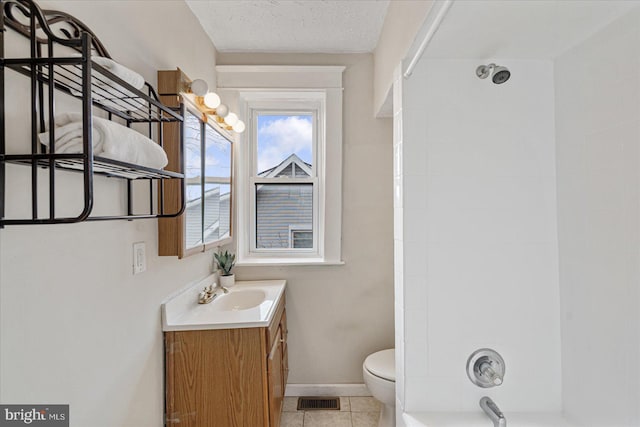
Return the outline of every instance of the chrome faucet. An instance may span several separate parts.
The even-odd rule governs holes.
[[[492,421],[495,427],[507,427],[507,421],[502,412],[491,398],[485,396],[481,398],[479,403],[481,408],[487,415]]]
[[[222,286],[217,284],[218,283],[214,283],[215,287],[214,285],[213,291],[216,292],[217,292],[218,289],[222,290],[224,294],[230,293],[228,292],[230,291],[226,288]]]
[[[199,293],[198,302],[200,304],[207,304],[213,301],[217,296],[217,295],[212,285],[208,285],[210,286],[205,287],[202,292]]]
[[[216,283],[212,284],[214,285],[210,285],[204,288],[202,292],[199,293],[198,300],[198,304],[207,304],[213,301],[218,295],[217,291],[220,289],[225,294],[229,292],[228,289],[221,286]]]

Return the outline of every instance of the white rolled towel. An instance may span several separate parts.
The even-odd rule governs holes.
[[[161,169],[167,165],[168,159],[162,147],[147,137],[136,131],[109,120],[93,117],[92,143],[95,156],[104,157],[156,169]],[[83,152],[82,123],[82,115],[78,113],[62,113],[55,116],[55,123],[56,127],[54,132],[56,153],[79,153]],[[49,147],[49,131],[39,134],[39,139],[42,144]]]

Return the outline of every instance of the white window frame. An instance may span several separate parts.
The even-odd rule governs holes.
[[[288,92],[258,92],[243,95],[245,115],[248,119],[247,134],[245,139],[249,162],[249,198],[248,202],[249,216],[248,256],[253,258],[274,259],[319,259],[323,257],[324,251],[324,185],[325,181],[324,176],[325,166],[324,162],[325,142],[324,120],[326,105],[324,92]],[[257,225],[256,186],[260,184],[311,184],[313,189],[312,194],[313,213],[312,217],[313,245],[312,249],[291,248],[257,248]],[[312,169],[312,176],[305,178],[286,177],[266,178],[258,176],[257,141],[257,124],[259,115],[263,114],[284,115],[305,115],[311,113],[313,119],[313,134],[312,150],[313,154]]]
[[[298,257],[318,257],[322,252],[320,245],[324,240],[317,237],[323,233],[320,224],[324,223],[322,214],[318,209],[320,185],[323,180],[317,171],[325,169],[318,166],[318,161],[322,160],[320,153],[324,153],[324,131],[317,126],[324,121],[324,99],[312,97],[307,100],[288,100],[281,99],[251,102],[248,104],[251,134],[247,135],[251,149],[251,159],[252,173],[250,179],[250,253],[256,255],[266,254],[270,257],[277,256]],[[308,249],[294,248],[289,244],[289,248],[257,248],[257,194],[256,187],[260,184],[308,184],[312,186],[312,216],[313,244],[312,248]],[[287,177],[267,178],[258,176],[257,141],[257,124],[259,115],[299,115],[312,115],[312,172],[310,177]]]
[[[342,173],[342,74],[345,68],[341,66],[217,66],[218,91],[222,94],[224,99],[235,99],[238,113],[248,126],[245,132],[237,138],[236,151],[236,174],[234,178],[234,202],[236,209],[235,243],[239,266],[290,265],[341,265]],[[316,154],[313,164],[314,176],[310,178],[317,180],[317,189],[314,193],[314,238],[314,251],[299,249],[259,251],[255,246],[255,210],[250,207],[255,204],[256,161],[251,139],[255,132],[251,112],[271,109],[278,112],[309,111],[309,107],[318,108]],[[278,177],[285,183],[302,183],[305,178]]]

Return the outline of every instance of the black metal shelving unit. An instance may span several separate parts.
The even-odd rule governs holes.
[[[92,56],[111,57],[105,47],[87,26],[72,16],[60,11],[42,10],[33,0],[0,0],[1,13],[0,18],[0,228],[10,225],[71,223],[89,220],[105,220],[174,217],[182,214],[185,204],[183,152],[181,143],[178,172],[159,170],[94,155],[92,140],[92,116],[94,108],[105,111],[109,119],[117,118],[129,127],[134,124],[147,123],[149,138],[152,134],[156,125],[159,144],[164,145],[161,122],[183,122],[183,113],[160,103],[153,87],[146,82],[143,90],[138,90],[108,70],[91,60]],[[5,96],[5,74],[8,70],[24,75],[30,82],[30,111],[25,111],[31,122],[30,135],[24,145],[30,145],[30,152],[22,154],[7,154],[6,149],[6,110],[11,103]],[[47,124],[54,123],[55,97],[60,93],[79,99],[81,103],[83,147],[82,153],[56,153],[54,129],[50,130],[49,150],[38,141],[38,134],[48,129]],[[6,188],[8,184],[6,166],[10,163],[31,167],[31,218],[5,218]],[[94,200],[94,175],[127,180],[127,212],[121,215],[91,216]],[[72,217],[56,217],[56,171],[73,171],[83,176],[83,206],[79,215]],[[6,32],[10,29],[29,39],[29,52],[24,58],[5,58]],[[145,180],[149,182],[149,198],[148,213],[133,213],[133,181]],[[176,197],[175,188],[179,187],[180,208],[175,212],[165,212],[164,201],[166,191],[165,180],[179,180],[180,186],[172,185],[172,197]],[[48,169],[48,213],[42,216],[37,193],[44,185],[38,183],[38,171],[42,168]]]

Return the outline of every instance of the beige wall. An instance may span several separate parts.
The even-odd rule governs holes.
[[[384,108],[384,115],[391,116],[391,107],[388,103],[390,94],[392,88],[394,71],[398,64],[404,59],[413,43],[433,3],[432,0],[392,0],[389,5],[379,40],[374,53],[374,98],[373,105],[375,114],[379,115]]]
[[[143,75],[149,82],[155,84],[157,69],[174,69],[179,66],[192,79],[201,78],[206,80],[211,87],[215,87],[215,47],[202,28],[198,20],[183,0],[165,0],[159,1],[137,0],[118,1],[100,0],[83,1],[71,0],[61,1],[38,1],[42,8],[55,9],[69,12],[85,22],[100,39],[115,60],[119,61]]]
[[[71,427],[150,427],[163,425],[163,352],[159,305],[168,295],[208,273],[212,257],[210,252],[179,261],[174,257],[157,257],[157,221],[139,220],[134,222],[116,221],[48,226],[12,226],[0,231],[0,402],[5,403],[67,403],[71,405]],[[151,83],[156,81],[156,69],[182,67],[190,76],[205,78],[213,85],[216,50],[183,1],[89,1],[50,2],[41,5],[74,14],[94,30],[117,60],[142,73]],[[27,97],[17,92],[28,80],[7,70],[7,88],[12,93],[7,111],[8,127],[15,136],[8,140],[11,149],[18,150],[26,140],[17,131],[28,126],[21,104]],[[113,180],[97,178],[97,205],[108,205],[107,192],[119,203],[124,199],[123,187]],[[132,243],[146,241],[147,271],[134,277],[131,273]],[[79,198],[66,185],[77,187],[81,175],[63,177],[58,192],[61,208]],[[28,174],[11,176],[8,187],[23,188],[29,184]],[[14,191],[6,200],[11,211],[27,192]],[[21,40],[12,37],[7,48],[14,51]]]
[[[290,372],[289,383],[308,384],[362,383],[361,365],[365,357],[373,351],[393,347],[394,337],[393,310],[393,219],[392,190],[392,122],[388,119],[375,119],[371,113],[373,76],[373,56],[369,54],[346,55],[264,54],[218,54],[218,65],[346,65],[344,74],[343,179],[343,218],[342,249],[345,266],[299,267],[245,267],[236,269],[239,279],[283,278],[288,280],[287,297]]]

